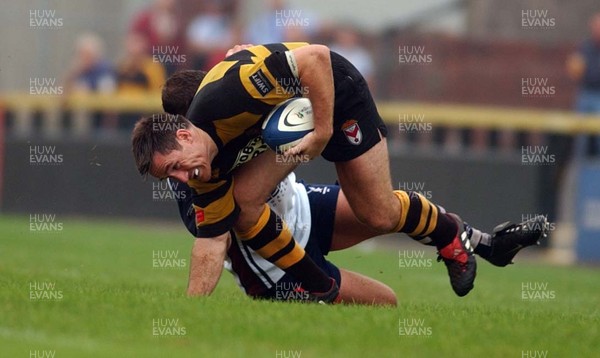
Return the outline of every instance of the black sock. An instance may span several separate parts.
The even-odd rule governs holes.
[[[440,213],[438,216],[438,222],[436,230],[429,235],[432,239],[438,249],[442,249],[453,241],[458,233],[458,229],[456,221],[452,217],[445,213]]]
[[[325,274],[323,270],[319,268],[309,256],[305,255],[302,259],[285,271],[293,276],[302,282],[301,287],[311,292],[327,292],[331,287],[331,279]],[[310,278],[310,280],[302,279],[300,278]]]
[[[275,212],[271,211],[268,205],[264,204],[263,212],[260,217],[256,225],[244,232],[236,231],[236,235],[249,247],[255,251],[264,258],[295,278],[301,282],[304,289],[313,292],[327,292],[331,286],[331,281],[326,273],[308,256],[303,248],[296,243],[283,219],[278,216]]]

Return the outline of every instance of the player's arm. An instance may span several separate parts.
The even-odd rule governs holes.
[[[230,242],[230,234],[226,233],[210,239],[200,238],[196,239],[193,246],[190,261],[190,267],[189,280],[187,292],[188,296],[199,296],[210,295],[214,290],[220,278],[223,268],[223,264],[228,246]]]
[[[175,191],[181,218],[189,232],[196,238],[192,250],[190,262],[190,273],[187,293],[191,296],[208,295],[214,290],[222,272],[224,259],[230,242],[229,231],[220,229],[219,222],[222,216],[212,212],[210,203],[204,202],[202,198],[214,196],[209,189],[213,184],[194,183],[194,180],[186,183],[172,181],[169,179],[170,188]],[[218,207],[227,218],[229,212],[227,203],[231,200],[226,197],[233,195],[226,183],[221,185],[216,184],[217,195],[216,200]],[[202,191],[200,196],[196,190],[203,190],[203,185],[208,186],[207,191]],[[188,183],[192,184],[196,189],[192,188]]]
[[[313,115],[315,127],[314,131],[305,136],[303,140],[296,146],[290,150],[290,154],[307,154],[312,158],[316,157],[322,152],[329,140],[333,132],[334,86],[330,52],[326,46],[320,45],[308,45],[291,50],[287,55],[288,63],[293,74],[297,76],[300,81],[302,88],[306,88],[307,96],[311,102],[313,110]]]

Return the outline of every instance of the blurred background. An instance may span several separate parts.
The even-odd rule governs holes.
[[[561,264],[600,261],[600,117],[600,2],[592,0],[569,2],[554,0],[495,1],[491,0],[356,1],[276,0],[219,1],[157,0],[53,1],[27,0],[3,4],[0,20],[0,142],[0,214],[26,216],[33,222],[67,217],[162,220],[175,223],[179,220],[175,202],[164,182],[143,181],[136,172],[130,150],[129,135],[134,123],[141,115],[160,111],[160,89],[168,75],[183,69],[211,69],[234,44],[303,41],[325,44],[349,59],[366,78],[388,127],[393,183],[397,189],[418,191],[485,231],[506,220],[519,222],[540,214],[551,220],[551,238],[531,257]],[[314,182],[335,182],[335,172],[332,164],[317,160],[296,170],[300,178]],[[382,238],[374,245],[388,247],[393,242]]]

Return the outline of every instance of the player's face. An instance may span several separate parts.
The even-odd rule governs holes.
[[[184,183],[193,179],[205,182],[211,179],[211,167],[206,150],[196,141],[188,137],[178,138],[181,149],[173,150],[167,154],[163,154],[156,152],[153,157],[150,174],[155,177],[161,179],[172,178]]]

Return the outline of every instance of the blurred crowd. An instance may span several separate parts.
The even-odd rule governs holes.
[[[578,82],[578,91],[575,101],[575,108],[579,113],[590,114],[600,114],[600,13],[592,16],[589,22],[589,38],[583,41],[578,50],[569,57],[567,61],[567,71],[572,80]],[[600,136],[590,136],[580,135],[575,139],[574,152],[577,157],[582,157],[592,154],[600,157]]]
[[[134,13],[123,37],[120,54],[115,61],[108,59],[102,37],[92,33],[80,34],[75,43],[75,51],[65,78],[66,93],[86,92],[109,93],[131,96],[138,94],[158,93],[168,76],[179,70],[190,69],[208,70],[224,58],[226,51],[235,44],[250,43],[254,44],[301,41],[326,44],[350,60],[366,78],[375,98],[385,98],[392,92],[394,100],[403,100],[407,90],[418,95],[410,99],[419,101],[418,93],[438,93],[445,101],[454,102],[453,94],[467,91],[470,102],[476,99],[478,93],[467,87],[467,83],[478,85],[491,81],[478,78],[482,72],[472,71],[477,78],[468,78],[465,71],[460,81],[461,87],[445,85],[445,92],[441,92],[440,84],[452,83],[452,76],[461,74],[462,61],[444,63],[440,61],[452,61],[453,56],[445,54],[436,57],[436,66],[421,67],[416,72],[412,66],[390,66],[378,61],[380,84],[376,83],[375,59],[376,49],[372,43],[385,41],[380,33],[376,42],[374,37],[349,21],[336,23],[308,11],[290,7],[286,0],[263,0],[263,6],[253,9],[253,16],[241,16],[249,12],[242,0],[207,0],[195,2],[185,2],[181,0],[153,0],[150,4]],[[565,73],[578,88],[573,108],[579,112],[600,113],[600,15],[595,15],[590,22],[590,35],[567,60]],[[401,140],[395,143],[418,144],[422,148],[432,148],[431,144],[444,142],[450,147],[460,147],[462,142],[469,142],[475,150],[489,148],[490,137],[486,131],[474,130],[464,135],[454,129],[415,134],[397,133]],[[130,129],[139,115],[120,115],[96,114],[96,126],[118,126]],[[576,140],[576,152],[580,155],[600,153],[600,138],[582,138]],[[513,132],[498,133],[495,145],[501,148],[514,148],[517,138]],[[539,144],[543,139],[533,133],[525,144]],[[426,48],[432,52],[444,47],[427,44]],[[529,102],[534,106],[544,106],[543,98],[539,103]],[[387,65],[387,76],[380,75]],[[391,78],[402,78],[402,81],[390,81]],[[448,73],[443,75],[438,72],[443,69]]]
[[[261,44],[266,43],[303,41],[324,43],[351,60],[369,80],[373,81],[373,61],[369,52],[362,45],[363,38],[358,29],[347,24],[340,25],[323,21],[314,14],[288,8],[284,0],[266,0],[259,13],[246,23],[240,21],[241,2],[236,0],[226,1],[211,0],[199,2],[193,16],[187,15],[178,0],[155,0],[133,16],[123,40],[121,54],[117,61],[110,61],[106,55],[102,38],[95,33],[84,33],[77,38],[73,57],[66,78],[65,88],[68,93],[79,92],[115,93],[126,95],[158,92],[168,76],[179,70],[190,69],[208,70],[223,59],[227,50],[236,44],[245,43]]]

